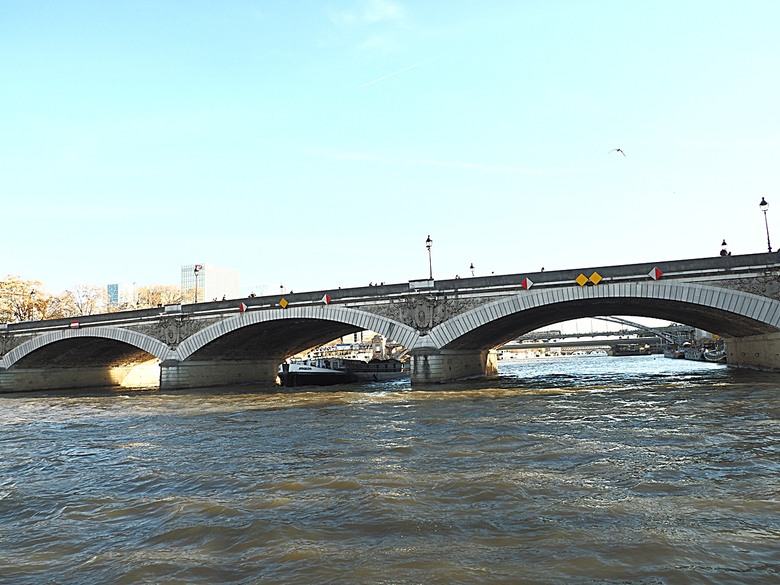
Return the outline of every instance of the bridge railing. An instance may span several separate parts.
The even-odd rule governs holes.
[[[520,282],[526,277],[533,282],[533,287],[554,287],[574,285],[577,278],[582,273],[587,279],[595,272],[601,276],[603,283],[639,281],[648,280],[650,272],[657,268],[662,272],[662,279],[683,278],[690,279],[696,277],[706,278],[721,277],[731,277],[780,268],[780,256],[776,253],[761,253],[744,255],[720,256],[707,258],[691,259],[608,266],[593,266],[586,268],[530,272],[501,275],[441,280],[435,282],[435,291],[487,288],[496,288],[502,286],[517,288]]]

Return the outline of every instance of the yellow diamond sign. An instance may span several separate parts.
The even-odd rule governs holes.
[[[584,274],[580,274],[575,280],[580,286],[584,286],[588,281],[588,279]]]
[[[282,298],[279,303],[279,304],[284,310],[288,305],[289,304],[288,301],[284,298]]]
[[[602,279],[601,275],[597,272],[594,272],[590,277],[590,281],[595,285],[599,283]]]

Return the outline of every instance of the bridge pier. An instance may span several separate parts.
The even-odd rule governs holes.
[[[223,361],[188,361],[166,360],[160,363],[160,388],[165,390],[222,386],[227,386],[237,384],[255,384],[269,386],[275,385],[278,367],[284,358],[274,358],[254,361],[237,361],[233,362]]]
[[[729,366],[743,367],[764,370],[780,371],[780,333],[773,333],[746,337],[732,338],[726,338],[727,362]]]
[[[135,366],[124,366],[122,367],[79,367],[57,368],[20,368],[0,369],[0,392],[13,392],[59,390],[78,388],[96,388],[121,387]]]
[[[493,350],[439,350],[432,348],[421,348],[412,352],[412,365],[411,384],[416,385],[437,383],[476,378],[492,378],[498,375],[497,361],[497,352]]]

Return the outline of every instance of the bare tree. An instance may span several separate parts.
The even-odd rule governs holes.
[[[78,285],[72,290],[66,290],[60,297],[63,315],[67,317],[90,315],[102,312],[104,309],[103,292],[100,287],[85,285]]]
[[[44,291],[39,281],[24,280],[17,276],[8,275],[5,280],[0,281],[0,322],[9,322],[26,321],[45,318],[45,309],[48,303],[48,294]]]
[[[182,295],[179,287],[170,285],[153,285],[137,289],[131,301],[118,306],[108,306],[107,292],[104,288],[90,285],[80,285],[56,295],[45,292],[40,281],[24,280],[17,276],[9,276],[0,281],[0,323],[45,319],[69,318],[105,312],[154,307],[182,302]]]
[[[146,287],[142,287],[138,289],[138,304],[139,308],[147,308],[156,307],[168,304],[180,303],[182,300],[181,292],[178,287],[170,285],[153,285]]]

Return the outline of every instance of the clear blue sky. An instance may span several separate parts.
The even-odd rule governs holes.
[[[780,247],[780,1],[564,1],[418,2],[387,0],[57,1],[0,0],[0,183],[3,249],[0,272],[42,281],[52,293],[80,284],[178,284],[181,264],[210,262],[240,270],[244,292],[266,285],[303,291],[427,277],[426,235],[432,235],[434,277],[466,276],[473,261],[477,275],[571,268],[718,255],[723,237],[734,254],[766,251],[764,219],[757,204],[764,195],[770,203],[769,224]]]

